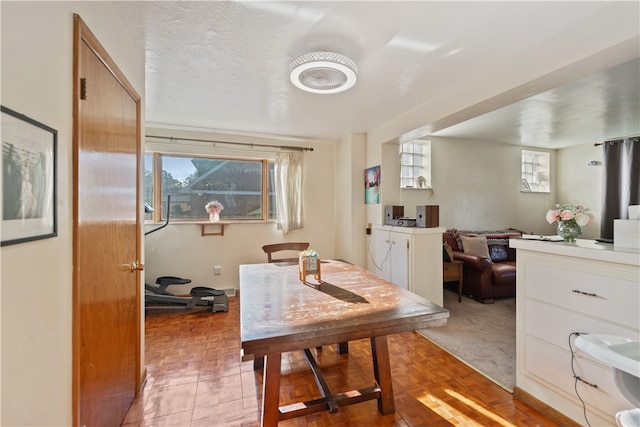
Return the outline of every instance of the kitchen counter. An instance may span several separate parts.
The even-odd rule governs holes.
[[[517,239],[510,239],[510,246],[517,249],[516,306],[516,352],[517,364],[515,397],[539,409],[560,424],[616,425],[614,415],[619,411],[628,409],[632,406],[621,394],[614,382],[611,368],[574,346],[577,335],[597,333],[622,337],[634,341],[640,340],[639,310],[640,290],[640,253],[637,249],[619,248],[611,244],[579,239],[575,243]]]
[[[518,239],[509,239],[510,247],[549,254],[562,255],[593,260],[640,266],[640,250],[637,249],[616,247],[612,244],[597,242],[593,240],[577,239],[575,243],[565,242],[554,242],[538,240]]]

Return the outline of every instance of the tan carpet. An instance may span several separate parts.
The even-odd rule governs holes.
[[[419,332],[433,342],[509,391],[512,391],[515,385],[516,367],[516,327],[515,298],[496,300],[494,304],[481,304],[470,298],[462,296],[462,302],[458,302],[457,293],[444,288],[444,307],[450,311],[450,315],[447,325],[443,327],[426,329]]]

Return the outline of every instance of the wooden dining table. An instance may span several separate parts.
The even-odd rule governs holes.
[[[407,290],[400,288],[361,268],[346,262],[335,260],[322,260],[322,282],[305,284],[300,280],[298,264],[283,264],[273,263],[240,265],[240,278],[241,343],[244,360],[264,359],[261,425],[276,426],[280,421],[325,410],[335,413],[340,407],[377,398],[379,413],[390,414],[395,412],[387,335],[445,325],[449,314],[447,310]],[[374,380],[369,388],[333,393],[310,350],[325,345],[343,343],[364,338],[370,339]],[[282,352],[303,350],[319,387],[319,399],[280,406],[280,377]]]

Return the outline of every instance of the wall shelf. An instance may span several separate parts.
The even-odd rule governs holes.
[[[205,222],[197,224],[201,226],[201,236],[224,236],[224,231],[225,225],[230,224],[226,222]],[[217,227],[218,232],[206,231],[211,229],[211,227]]]

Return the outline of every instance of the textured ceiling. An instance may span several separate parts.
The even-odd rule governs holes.
[[[592,43],[604,29],[590,24],[600,17],[617,19],[616,26],[630,27],[628,32],[638,38],[638,2],[621,2],[615,9],[606,2],[438,2],[414,1],[410,2],[234,1],[211,2],[115,1],[113,5],[146,60],[146,120],[151,123],[316,139],[338,139],[350,133],[369,131],[478,76],[522,56],[523,52],[539,54],[560,39],[565,43]],[[599,74],[581,80],[447,129],[439,128],[435,135],[490,140],[555,148],[584,141],[584,134],[602,139],[640,133],[638,97],[638,61],[606,73],[600,71],[621,64],[618,56],[609,65],[604,57],[593,67]],[[335,51],[350,57],[358,64],[359,78],[355,87],[344,93],[328,95],[307,94],[294,87],[288,79],[289,64],[299,55],[317,50]],[[520,99],[503,97],[501,107]]]

